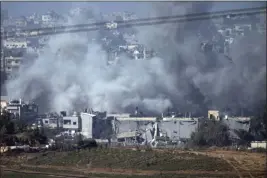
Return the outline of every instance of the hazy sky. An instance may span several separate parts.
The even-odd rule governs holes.
[[[10,15],[15,16],[26,15],[34,13],[34,12],[43,13],[47,12],[49,10],[53,10],[60,13],[65,13],[72,7],[97,7],[100,11],[105,12],[124,11],[128,11],[137,12],[135,11],[146,13],[146,7],[152,2],[77,2],[72,2],[1,2],[1,8],[8,10]],[[266,2],[256,2],[250,1],[252,2],[214,2],[214,6],[213,10],[215,11],[235,9],[246,8],[253,7],[266,6]]]

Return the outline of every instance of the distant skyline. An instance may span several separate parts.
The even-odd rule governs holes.
[[[41,13],[41,14],[45,13],[50,10],[53,10],[59,13],[67,13],[69,9],[77,7],[92,7],[97,9],[97,11],[106,12],[108,13],[120,11],[125,11],[138,12],[141,16],[146,13],[148,8],[151,4],[156,2],[98,2],[60,2],[53,2],[1,2],[1,8],[8,10],[9,15],[14,16],[30,15],[35,12]],[[213,2],[213,7],[211,11],[217,11],[237,9],[255,7],[261,7],[266,6],[266,2],[257,2],[252,1],[248,2],[228,2]]]

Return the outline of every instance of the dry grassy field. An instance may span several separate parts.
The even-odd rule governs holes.
[[[95,149],[67,152],[50,152],[34,154],[24,154],[20,159],[12,157],[2,157],[1,163],[4,170],[9,171],[20,171],[21,174],[31,174],[35,173],[42,176],[67,177],[111,177],[122,178],[127,177],[131,178],[156,177],[176,178],[185,177],[266,177],[265,171],[266,165],[266,155],[263,153],[252,153],[244,152],[215,150],[197,151],[165,150],[135,150],[129,149],[107,148],[101,149]],[[19,173],[6,173],[6,177],[15,176]]]

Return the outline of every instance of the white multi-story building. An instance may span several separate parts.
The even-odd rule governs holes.
[[[46,15],[42,15],[41,18],[42,22],[44,23],[48,23],[52,21],[52,16],[49,14],[44,14]]]
[[[38,106],[36,104],[32,103],[27,104],[20,99],[21,100],[11,100],[7,105],[5,109],[5,110],[11,114],[12,114],[14,120],[15,119],[32,120],[36,119],[38,114]]]
[[[106,23],[106,28],[111,29],[116,29],[117,27],[117,23],[113,22],[108,22],[110,23]]]
[[[66,130],[78,132],[79,131],[81,122],[80,121],[80,117],[75,113],[71,116],[64,116],[63,119],[63,129]]]
[[[59,116],[54,114],[51,114],[47,115],[45,117],[41,117],[39,120],[41,125],[42,126],[46,128],[56,129],[57,128],[62,128],[63,126],[63,121],[62,117]]]
[[[95,115],[94,114],[86,113],[81,113],[81,123],[82,121],[81,134],[86,138],[93,138],[93,132],[92,134],[93,126],[93,117],[95,117]]]
[[[81,113],[81,134],[86,138],[102,139],[106,139],[111,136],[112,132],[112,124],[111,119],[108,119],[107,115],[104,113],[88,113],[84,112],[86,113]]]
[[[8,104],[8,97],[6,96],[1,96],[0,100],[1,99],[0,107],[1,111],[1,115],[3,112],[6,108]]]
[[[10,78],[15,77],[18,73],[20,67],[23,60],[23,57],[17,57],[9,56],[5,56],[3,61],[2,62],[2,66],[5,71],[8,78]]]
[[[19,48],[27,48],[27,41],[25,40],[19,40],[12,39],[8,40],[4,40],[3,44],[4,48],[10,49]]]

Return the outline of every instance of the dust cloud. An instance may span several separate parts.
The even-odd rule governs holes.
[[[266,40],[258,34],[253,33],[235,40],[231,48],[232,63],[222,55],[214,52],[204,53],[200,50],[200,41],[197,35],[200,31],[205,31],[208,25],[212,26],[212,19],[207,20],[136,27],[137,32],[136,36],[140,43],[154,49],[158,52],[158,56],[148,60],[131,60],[123,54],[116,65],[107,65],[108,54],[97,41],[92,41],[92,37],[97,39],[98,31],[56,35],[51,37],[43,52],[32,65],[21,69],[19,77],[6,85],[10,97],[34,100],[38,103],[43,111],[80,110],[90,107],[96,110],[112,112],[125,112],[132,111],[137,106],[147,113],[159,114],[169,108],[174,108],[184,112],[190,112],[198,114],[206,114],[207,109],[229,110],[237,114],[241,108],[251,111],[255,105],[266,96],[265,90],[266,62]],[[186,2],[173,2],[171,3],[151,3],[151,9],[147,9],[148,16],[184,15],[193,13],[199,10],[209,12],[212,8],[212,3],[203,4],[196,2],[192,3]],[[68,18],[68,25],[79,23],[86,23],[86,16]]]

